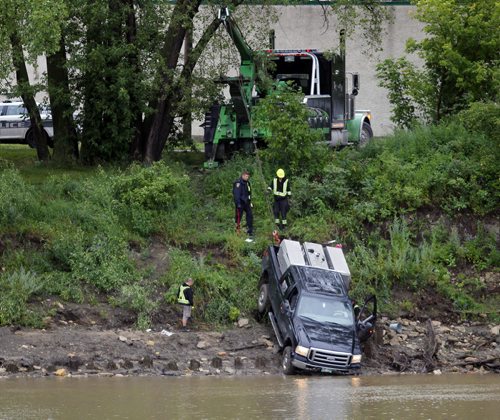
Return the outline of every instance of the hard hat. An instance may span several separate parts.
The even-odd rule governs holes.
[[[279,178],[283,178],[285,177],[285,173],[283,169],[278,169],[276,173],[276,174],[278,177]]]

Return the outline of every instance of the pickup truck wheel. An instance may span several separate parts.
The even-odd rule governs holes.
[[[282,365],[283,373],[286,375],[291,375],[295,373],[295,369],[293,365],[292,364],[292,359],[291,354],[292,350],[290,346],[286,346],[284,350],[283,349],[282,360]]]
[[[269,309],[269,297],[268,284],[262,284],[260,288],[258,300],[258,310],[260,314],[262,314],[266,313]]]

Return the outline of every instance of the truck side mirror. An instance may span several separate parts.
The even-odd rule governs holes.
[[[360,85],[360,78],[358,73],[353,73],[352,76],[352,84],[353,88],[352,91],[352,95],[355,96],[358,94]]]

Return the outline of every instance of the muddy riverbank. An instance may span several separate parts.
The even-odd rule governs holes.
[[[48,321],[46,329],[40,330],[0,327],[0,376],[39,376],[56,375],[60,376],[93,375],[107,376],[118,375],[256,375],[279,374],[281,357],[270,326],[251,319],[241,319],[232,328],[219,331],[208,331],[202,326],[187,332],[180,331],[177,326],[164,322],[147,331],[140,331],[127,327],[120,315],[108,308],[108,316],[104,316],[104,308],[95,308],[91,311],[77,306],[67,307],[57,302],[59,315]],[[399,373],[500,372],[500,338],[498,325],[476,322],[461,322],[449,324],[434,320],[390,319],[382,316],[375,335],[366,347],[361,374],[365,375]],[[402,330],[398,333],[389,328],[392,322],[399,322]]]

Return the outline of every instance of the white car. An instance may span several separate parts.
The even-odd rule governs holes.
[[[0,143],[15,143],[28,144],[31,148],[35,147],[34,135],[31,126],[29,115],[27,110],[22,102],[7,102],[0,102]],[[44,132],[47,137],[47,144],[53,148],[53,123],[49,106],[42,104],[38,104],[42,121]]]

